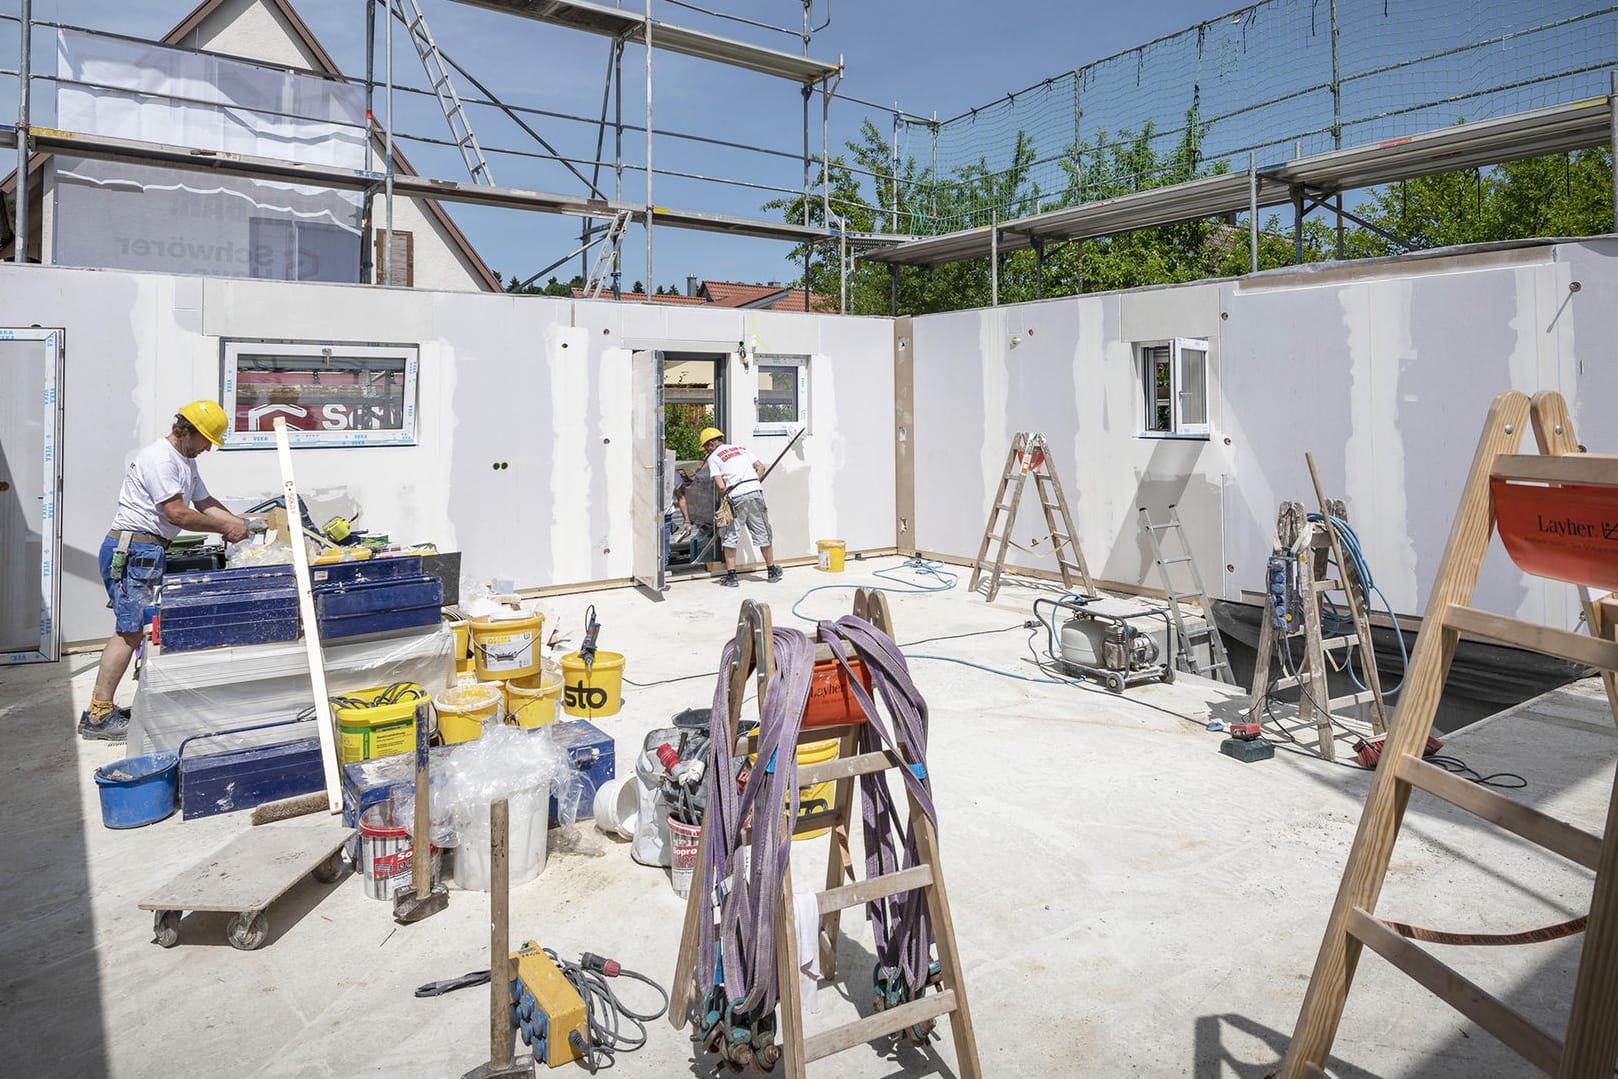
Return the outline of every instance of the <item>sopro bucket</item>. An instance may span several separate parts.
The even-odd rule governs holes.
[[[676,894],[683,898],[688,896],[694,871],[697,864],[701,831],[700,825],[689,825],[670,815],[667,822],[671,841],[671,883]]]
[[[625,658],[623,654],[599,650],[594,657],[593,666],[588,669],[577,652],[569,652],[562,657],[561,666],[564,681],[563,710],[574,717],[593,718],[616,714],[622,706],[621,688]]]
[[[547,725],[555,721],[564,686],[564,676],[560,666],[549,660],[543,660],[540,671],[536,674],[509,679],[505,682],[508,710],[507,723],[530,729]]]
[[[175,753],[159,753],[114,761],[95,770],[94,777],[99,793],[104,826],[115,829],[135,828],[159,821],[174,813],[177,805],[179,759]]]
[[[823,571],[836,572],[842,572],[844,568],[845,550],[845,540],[824,539],[817,541],[818,569]]]
[[[481,737],[485,723],[491,720],[498,721],[504,695],[501,685],[473,682],[465,682],[444,689],[434,696],[433,702],[438,718],[438,727],[441,739],[446,745],[475,740]]]
[[[362,815],[359,822],[360,866],[367,896],[390,901],[397,891],[411,882],[413,863],[413,843],[406,829],[389,822],[387,803],[370,806]],[[432,859],[430,880],[438,879],[438,851],[434,846],[429,854]]]
[[[478,618],[469,621],[471,640],[477,674],[480,680],[505,679],[535,674],[540,670],[543,614],[533,612],[510,618]]]

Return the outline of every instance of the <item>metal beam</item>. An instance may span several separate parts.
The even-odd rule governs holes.
[[[455,0],[460,3],[536,20],[549,24],[629,40],[645,40],[647,23],[651,24],[656,48],[739,67],[805,84],[827,79],[841,70],[841,64],[820,61],[672,25],[632,11],[574,0]]]

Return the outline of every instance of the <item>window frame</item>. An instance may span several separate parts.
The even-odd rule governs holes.
[[[236,405],[241,356],[269,353],[292,358],[321,358],[338,351],[345,358],[403,360],[403,391],[401,427],[393,430],[287,430],[291,446],[312,447],[402,446],[418,444],[419,345],[411,343],[368,343],[240,338],[221,338],[221,402],[232,425],[221,448],[227,450],[275,448],[275,431],[240,432],[235,429]]]
[[[754,436],[770,436],[791,435],[802,429],[807,430],[810,425],[810,357],[806,355],[780,354],[761,354],[752,356],[754,379]],[[796,417],[791,420],[766,421],[761,418],[761,393],[759,382],[766,368],[794,368],[796,372]]]
[[[1207,339],[1178,337],[1136,342],[1135,346],[1140,428],[1138,438],[1208,440],[1211,436],[1211,394],[1212,384],[1209,365],[1210,347]],[[1183,371],[1187,352],[1201,353],[1202,415],[1201,421],[1189,421],[1181,414],[1186,392],[1183,382]],[[1167,360],[1169,425],[1165,430],[1156,426],[1156,412],[1161,406],[1157,394],[1156,367]],[[1159,354],[1167,348],[1166,358]]]

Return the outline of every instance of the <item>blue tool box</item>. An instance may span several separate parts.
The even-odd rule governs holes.
[[[314,603],[322,641],[401,629],[435,625],[442,620],[442,583],[438,578],[417,576],[387,580],[322,585],[314,590]]]
[[[310,565],[311,586],[318,592],[325,586],[342,586],[356,583],[424,577],[422,555],[400,555],[380,558],[376,557],[360,560]]]
[[[242,567],[196,572],[166,572],[163,585],[163,595],[194,592],[199,590],[207,592],[244,591],[295,583],[292,565],[272,565]]]
[[[318,738],[308,738],[290,742],[203,755],[186,753],[182,747],[179,772],[179,790],[183,820],[254,808],[263,803],[324,790],[325,782]]]
[[[574,814],[576,819],[588,821],[592,816],[595,793],[601,786],[616,777],[614,740],[585,719],[558,723],[536,729],[549,730],[559,746],[570,756],[584,783]],[[550,804],[550,820],[553,825],[558,823],[558,803],[553,797]]]
[[[261,579],[257,588],[240,590],[216,590],[204,587],[174,589],[164,588],[159,609],[159,641],[166,651],[182,651],[228,645],[243,645],[295,640],[298,636],[299,622],[297,591],[293,583],[275,584]]]

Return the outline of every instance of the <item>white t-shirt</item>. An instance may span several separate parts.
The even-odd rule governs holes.
[[[724,481],[725,493],[732,496],[759,493],[762,489],[755,466],[757,459],[747,448],[727,444],[719,446],[708,459],[707,466],[713,476]]]
[[[159,505],[178,495],[184,504],[194,506],[196,501],[210,497],[198,471],[195,460],[184,456],[165,437],[145,447],[137,453],[127,469],[112,526],[113,530],[146,532],[172,539],[181,531],[180,527],[170,523]]]

